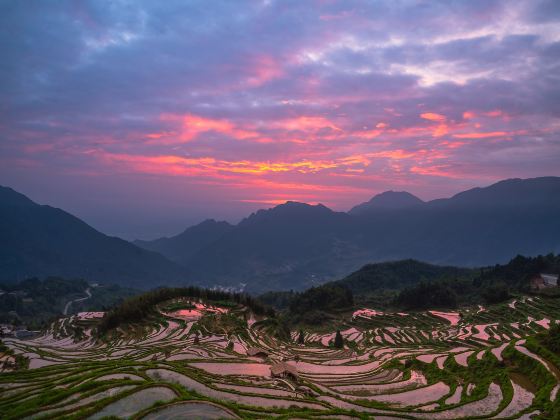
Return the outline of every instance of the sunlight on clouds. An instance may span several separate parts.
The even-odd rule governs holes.
[[[480,71],[464,70],[462,71],[460,66],[453,62],[436,60],[424,65],[400,64],[394,63],[390,65],[390,73],[401,73],[418,76],[420,86],[425,87],[429,87],[441,83],[448,82],[455,83],[459,85],[464,85],[471,80],[482,78],[489,76],[493,73],[493,70]]]
[[[427,120],[441,122],[446,120],[446,118],[444,115],[436,113],[428,112],[426,113],[424,113],[420,114],[420,117]]]
[[[426,185],[438,176],[438,186],[450,192],[458,183],[459,167],[466,178],[543,175],[557,171],[560,152],[557,82],[559,26],[547,16],[535,14],[535,2],[454,2],[435,5],[404,2],[379,2],[364,8],[348,3],[262,2],[241,6],[228,2],[199,7],[171,0],[164,3],[140,3],[133,8],[119,1],[105,9],[82,3],[66,11],[62,4],[46,5],[39,2],[32,8],[14,2],[15,13],[8,14],[22,29],[11,34],[12,48],[5,48],[5,102],[12,104],[1,122],[4,141],[0,143],[3,170],[17,172],[30,163],[56,174],[126,174],[136,182],[148,173],[150,178],[176,176],[182,184],[231,185],[232,196],[250,184],[251,193],[236,198],[276,200],[286,198],[315,201],[313,190],[335,186],[344,197],[344,187],[370,189],[372,184]],[[307,185],[297,193],[259,196],[257,188],[289,190],[287,185]]]

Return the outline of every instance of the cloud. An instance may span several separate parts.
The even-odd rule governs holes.
[[[420,114],[420,117],[431,121],[442,122],[446,120],[446,117],[443,115],[435,113],[429,112],[425,113]]]
[[[560,31],[557,24],[557,1],[362,2],[214,2],[169,0],[163,3],[140,1],[130,5],[120,2],[91,1],[24,4],[16,1],[3,5],[0,17],[0,153],[4,159],[0,175],[17,183],[24,173],[53,186],[69,174],[85,183],[96,174],[121,176],[125,170],[129,185],[141,185],[146,175],[169,183],[169,177],[191,186],[190,193],[223,195],[222,185],[229,185],[227,197],[246,203],[254,199],[270,203],[289,197],[348,207],[379,189],[397,187],[431,198],[500,178],[559,174],[560,90]],[[274,185],[306,185],[297,194],[274,197]],[[157,194],[156,183],[146,186],[146,194]]]

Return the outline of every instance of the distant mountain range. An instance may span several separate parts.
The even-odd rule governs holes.
[[[168,257],[187,266],[195,277],[203,279],[210,284],[233,285],[247,283],[249,290],[263,291],[269,289],[300,289],[342,277],[368,263],[412,258],[434,264],[466,266],[470,267],[505,263],[518,254],[530,256],[560,251],[560,177],[543,177],[531,179],[513,179],[502,181],[485,188],[475,188],[458,194],[450,198],[425,202],[406,192],[385,192],[345,213],[332,211],[325,206],[288,202],[268,210],[260,210],[242,221],[237,226],[224,228],[217,239],[192,253],[190,247],[185,253],[176,247],[172,253],[157,249]],[[190,235],[191,228],[180,235]],[[179,260],[176,255],[189,256]]]
[[[128,285],[132,287],[152,287],[163,284],[193,283],[209,286],[247,287],[247,291],[301,289],[330,280],[341,278],[368,263],[411,258],[431,263],[472,267],[506,262],[517,254],[534,255],[560,251],[560,177],[544,177],[524,180],[514,179],[502,181],[488,187],[471,189],[449,198],[425,202],[406,192],[385,192],[345,213],[333,211],[324,206],[290,202],[254,213],[234,226],[227,223],[207,220],[173,237],[130,243],[104,235],[67,213],[47,206],[40,206],[7,187],[0,190],[0,280],[33,275],[81,276],[89,279]]]

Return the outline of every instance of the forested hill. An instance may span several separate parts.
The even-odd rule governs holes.
[[[389,308],[400,308],[408,310],[449,309],[464,305],[499,303],[511,298],[512,295],[531,292],[530,280],[542,273],[560,274],[560,255],[549,254],[545,256],[529,257],[517,256],[506,264],[473,269],[469,269],[446,266],[438,266],[413,260],[406,260],[367,265],[340,280],[331,282],[299,292],[269,292],[259,296],[263,302],[278,309],[288,311],[290,318],[310,323],[320,322],[330,313],[349,310],[354,306],[371,305],[378,309]],[[550,295],[560,295],[558,288],[552,288],[541,292]]]
[[[519,255],[505,264],[471,269],[433,265],[413,260],[408,260],[366,265],[359,270],[338,281],[326,283],[325,286],[333,285],[345,287],[356,296],[364,296],[375,294],[380,290],[391,290],[395,291],[412,290],[407,300],[423,300],[422,305],[416,304],[410,306],[433,306],[434,302],[430,305],[431,297],[426,295],[446,294],[440,288],[449,288],[456,296],[456,303],[467,302],[472,303],[485,301],[489,303],[502,298],[498,294],[520,293],[529,291],[531,279],[543,273],[549,273],[556,274],[560,273],[560,255],[549,254],[544,256],[528,257]],[[403,300],[403,304],[408,303]]]
[[[372,264],[368,264],[344,278],[338,281],[333,282],[333,284],[342,285],[348,288],[356,295],[371,293],[379,289],[386,289],[399,290],[405,287],[416,284],[422,281],[427,282],[451,280],[460,278],[465,279],[473,278],[479,270],[474,269],[462,268],[450,266],[440,266],[426,263],[410,259],[404,260]]]

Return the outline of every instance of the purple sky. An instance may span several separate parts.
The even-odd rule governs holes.
[[[546,1],[276,1],[8,1],[0,1],[0,184],[10,186],[39,202],[64,208],[106,233],[132,238],[149,238],[177,232],[208,217],[236,221],[253,210],[290,200],[324,204],[343,211],[387,189],[406,190],[424,199],[445,197],[470,187],[487,185],[504,178],[560,175],[560,1]]]

